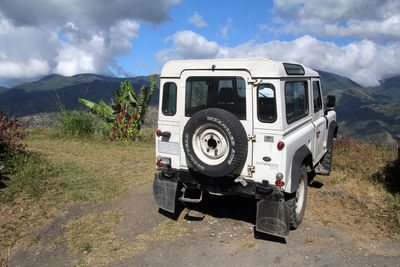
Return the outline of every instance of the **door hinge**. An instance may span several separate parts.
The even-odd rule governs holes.
[[[255,166],[249,165],[248,164],[247,172],[248,170],[248,175],[250,178],[255,171]]]
[[[256,135],[248,135],[248,141],[255,142],[256,142]]]
[[[258,85],[261,81],[260,79],[249,79],[247,80],[248,84],[253,84],[254,86]]]

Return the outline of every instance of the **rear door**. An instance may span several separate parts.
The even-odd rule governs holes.
[[[217,71],[187,70],[182,73],[180,81],[181,88],[185,95],[184,102],[178,104],[184,107],[180,122],[181,133],[180,140],[182,140],[182,134],[184,126],[194,113],[209,108],[222,108],[234,114],[240,121],[248,135],[253,135],[253,123],[252,119],[253,115],[252,102],[252,84],[248,83],[251,78],[249,73],[245,71]],[[248,144],[247,158],[240,175],[247,175],[247,166],[251,165],[253,148],[251,141]],[[181,164],[181,168],[186,169],[187,165],[183,149],[183,145],[180,146]]]
[[[322,105],[322,97],[319,79],[312,79],[312,106],[313,114],[314,134],[313,155],[314,165],[320,160],[323,155],[325,151],[325,138],[327,122],[326,118],[324,116],[324,111]]]

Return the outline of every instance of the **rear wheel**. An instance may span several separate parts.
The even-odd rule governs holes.
[[[306,166],[302,164],[300,179],[298,188],[295,193],[290,196],[286,201],[290,214],[290,229],[294,229],[298,228],[303,219],[305,212],[307,199],[308,185],[308,176]]]

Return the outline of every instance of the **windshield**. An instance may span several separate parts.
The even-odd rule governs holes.
[[[189,117],[201,110],[209,108],[219,108],[224,109],[232,113],[240,120],[246,120],[246,85],[245,81],[242,77],[234,76],[232,77],[189,77],[186,82],[186,93],[185,112],[185,116]]]

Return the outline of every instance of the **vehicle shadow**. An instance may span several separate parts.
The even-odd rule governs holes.
[[[186,203],[185,206],[187,208],[213,217],[220,218],[228,218],[236,220],[250,223],[255,224],[256,218],[256,205],[257,201],[253,198],[246,198],[239,196],[235,195],[229,196],[216,196],[212,195],[205,193],[207,194],[203,194],[203,200],[199,203]]]
[[[184,205],[187,209],[196,211],[202,214],[208,215],[217,218],[226,218],[246,222],[255,225],[256,223],[257,200],[253,198],[245,198],[241,196],[234,195],[230,196],[216,196],[204,193],[202,202],[196,204],[190,203]],[[285,238],[271,235],[259,232],[254,228],[254,238],[279,243],[286,244]],[[195,217],[186,214],[185,219],[190,220],[201,221],[205,216],[195,216]]]

